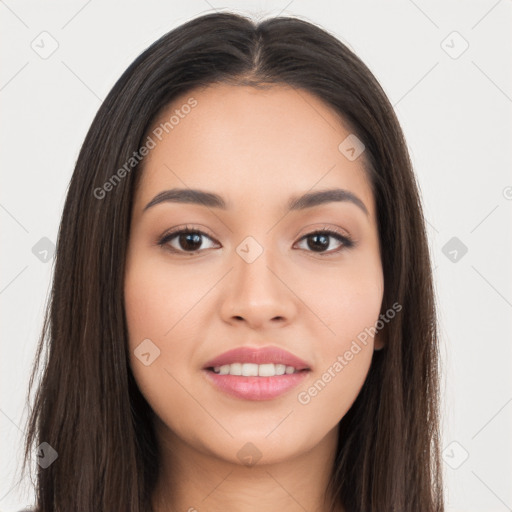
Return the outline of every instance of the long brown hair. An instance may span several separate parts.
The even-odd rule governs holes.
[[[140,393],[130,370],[123,299],[123,278],[133,196],[141,165],[128,169],[117,182],[111,179],[143,144],[145,135],[160,112],[177,96],[198,87],[224,81],[237,85],[285,84],[316,95],[338,113],[365,146],[365,165],[375,198],[384,275],[383,313],[397,302],[403,309],[386,327],[386,348],[375,352],[367,379],[354,404],[340,422],[338,447],[328,491],[334,503],[342,503],[348,512],[443,511],[439,441],[438,344],[432,276],[424,221],[419,194],[401,129],[386,95],[368,68],[338,39],[313,24],[291,17],[270,18],[259,23],[232,13],[216,13],[198,17],[167,33],[141,54],[121,76],[101,106],[83,143],[70,184],[58,235],[52,291],[30,381],[28,400],[40,369],[41,375],[27,427],[24,470],[36,447],[45,441],[59,454],[57,460],[47,468],[37,467],[36,504],[38,512],[100,511],[149,512],[159,461],[149,405]],[[97,192],[109,181],[108,194]]]

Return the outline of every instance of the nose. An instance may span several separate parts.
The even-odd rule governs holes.
[[[276,268],[276,261],[270,257],[270,252],[266,250],[254,261],[248,262],[235,253],[233,257],[234,268],[229,274],[228,280],[224,285],[221,308],[221,314],[224,321],[234,324],[245,322],[251,329],[260,329],[268,327],[281,327],[292,323],[297,313],[296,298],[287,282],[285,273]]]

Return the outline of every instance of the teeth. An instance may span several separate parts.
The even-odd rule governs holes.
[[[240,363],[234,363],[230,365],[225,365],[225,367],[228,367],[227,373],[231,374],[232,375],[242,375],[242,364]]]
[[[280,364],[276,364],[275,367],[275,374],[278,375],[282,375],[285,373],[287,366],[286,368],[286,365]],[[292,373],[296,370],[291,366],[287,367],[289,368],[291,368],[291,373]]]
[[[258,368],[259,368],[257,364],[245,363],[243,364],[242,365],[242,376],[258,376]]]
[[[268,364],[261,364],[257,370],[257,374],[260,376],[264,377],[268,377],[275,376],[275,365],[270,363]]]
[[[270,377],[288,374],[299,373],[293,366],[287,366],[283,364],[277,364],[269,363],[260,365],[252,363],[233,363],[230,364],[219,366],[213,368],[214,372],[221,375],[250,376]]]

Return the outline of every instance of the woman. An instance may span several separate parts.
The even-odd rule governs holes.
[[[257,24],[239,15],[222,13],[201,16],[164,35],[133,62],[104,101],[83,144],[69,188],[58,238],[53,289],[30,387],[40,365],[45,365],[28,428],[25,465],[34,449],[39,451],[36,510],[146,511],[193,510],[443,511],[439,446],[436,320],[430,261],[419,195],[401,130],[389,101],[368,68],[340,41],[314,25],[294,18],[273,18]]]

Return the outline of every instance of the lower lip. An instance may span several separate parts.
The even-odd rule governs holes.
[[[302,371],[298,373],[269,377],[248,377],[229,375],[221,375],[209,370],[203,370],[206,374],[207,378],[211,382],[220,390],[232,396],[247,400],[253,400],[257,401],[274,399],[284,394],[294,388],[305,379],[309,371]]]

